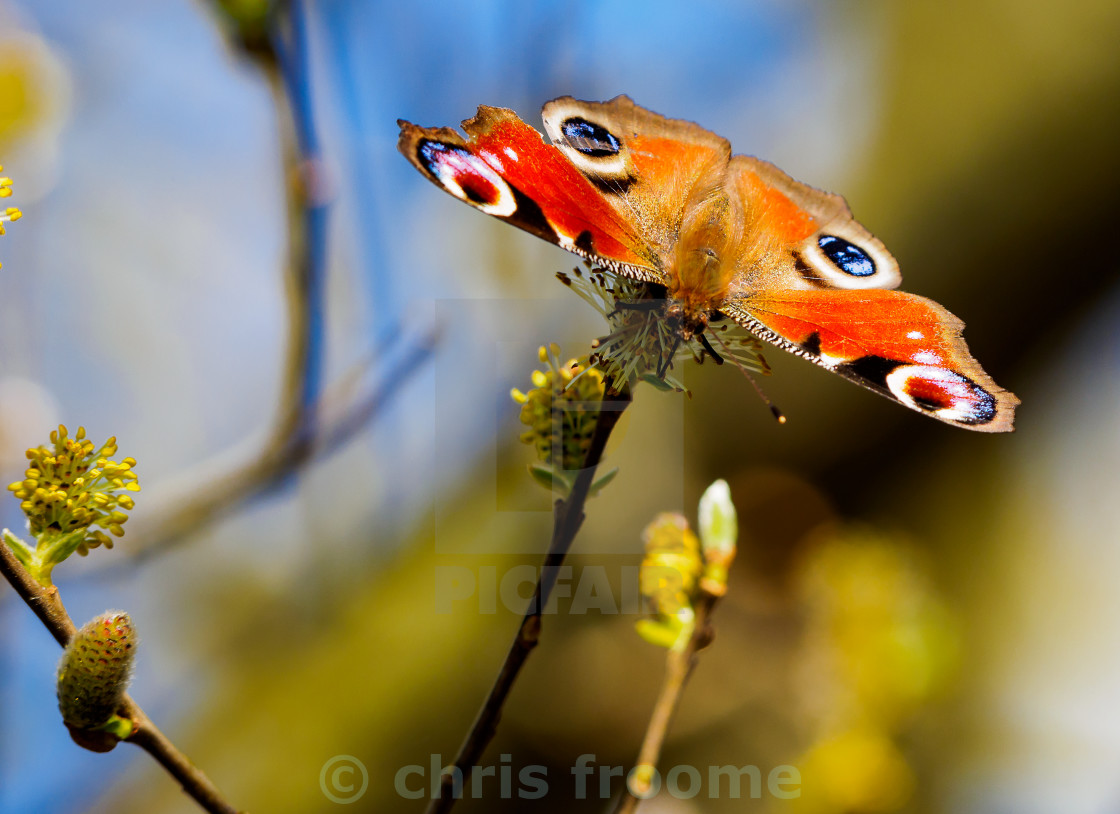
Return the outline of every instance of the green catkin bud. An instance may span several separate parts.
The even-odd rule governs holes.
[[[657,515],[644,531],[642,536],[646,552],[639,571],[640,593],[657,615],[674,616],[683,608],[691,608],[692,597],[702,566],[699,540],[690,528],[684,516],[674,512],[664,512]]]
[[[71,730],[95,730],[111,721],[124,696],[131,678],[137,640],[129,615],[122,611],[108,611],[90,621],[79,630],[65,649],[58,670],[57,693],[63,720]]]
[[[646,552],[639,571],[639,590],[652,616],[636,622],[637,632],[647,641],[658,646],[669,648],[680,647],[687,641],[691,633],[694,616],[692,601],[697,581],[703,565],[698,537],[690,530],[686,519],[681,514],[665,512],[656,516],[643,532]]]
[[[712,483],[701,498],[699,506],[699,529],[705,566],[700,586],[713,596],[722,596],[726,592],[729,569],[736,553],[738,533],[737,515],[731,499],[730,489],[726,481],[720,479]]]

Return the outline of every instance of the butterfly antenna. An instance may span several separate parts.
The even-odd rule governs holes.
[[[723,349],[727,358],[731,360],[747,379],[763,402],[769,409],[775,419],[781,424],[786,423],[787,419],[780,409],[771,401],[754,378],[742,363],[730,350],[719,336],[717,331],[711,331],[712,336]]]

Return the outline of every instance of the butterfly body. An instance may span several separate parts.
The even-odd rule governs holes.
[[[893,290],[902,281],[897,264],[885,247],[853,218],[843,198],[799,183],[771,164],[751,156],[732,155],[729,142],[694,123],[662,117],[621,96],[602,104],[563,97],[546,104],[542,113],[551,144],[510,110],[483,106],[463,127],[468,139],[448,128],[424,128],[402,121],[399,149],[429,179],[461,200],[626,277],[665,287],[665,314],[684,340],[703,335],[711,321],[726,317],[768,341],[915,410],[958,426],[985,431],[1010,431],[1018,398],[997,386],[970,355],[960,333],[964,325],[935,301]]]

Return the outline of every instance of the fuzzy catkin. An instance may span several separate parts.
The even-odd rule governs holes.
[[[64,721],[68,726],[78,729],[93,729],[107,722],[117,709],[126,691],[131,678],[136,646],[136,636],[129,615],[122,611],[109,611],[96,617],[81,628],[67,646],[59,664],[57,687],[59,706]]]

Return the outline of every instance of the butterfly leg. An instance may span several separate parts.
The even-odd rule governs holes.
[[[724,359],[719,355],[709,342],[705,332],[699,332],[697,336],[704,349],[713,359],[717,365],[721,365],[724,363]]]
[[[658,378],[663,379],[666,374],[671,367],[677,350],[682,340],[682,336],[678,333],[676,336],[673,344],[660,363],[657,373]]]

